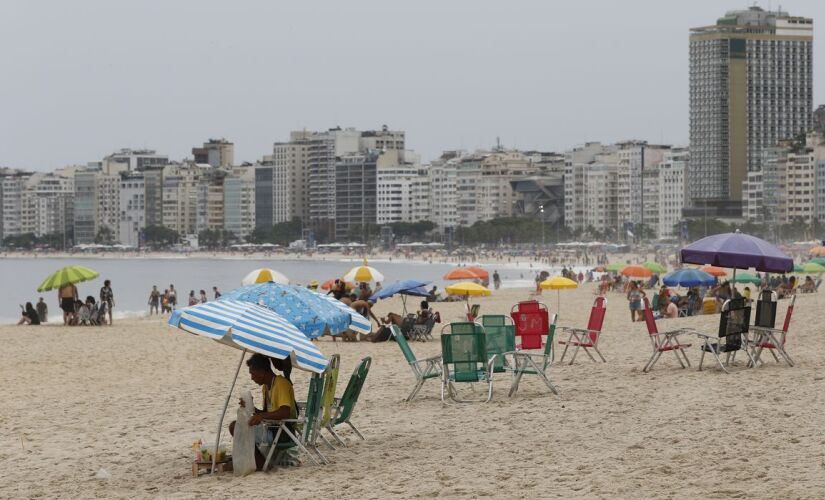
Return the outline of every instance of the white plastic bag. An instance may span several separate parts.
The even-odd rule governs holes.
[[[245,406],[237,409],[237,417],[234,429],[232,459],[234,476],[244,476],[256,471],[255,452],[255,432],[254,428],[249,426],[248,422],[254,412],[252,397],[250,391],[246,391],[242,396]]]

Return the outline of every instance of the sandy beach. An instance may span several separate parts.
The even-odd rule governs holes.
[[[5,362],[0,367],[0,436],[1,498],[103,497],[110,498],[158,497],[181,498],[273,497],[304,498],[472,497],[705,498],[822,498],[825,494],[825,436],[822,431],[825,345],[821,324],[823,295],[799,295],[787,349],[797,362],[795,369],[769,361],[761,368],[726,375],[710,364],[707,371],[681,370],[672,355],[666,354],[649,375],[641,371],[651,352],[644,323],[631,323],[624,295],[611,293],[601,346],[608,363],[596,363],[580,355],[574,366],[554,365],[548,373],[562,393],[554,397],[536,378],[525,377],[517,396],[508,399],[509,377],[498,376],[491,404],[441,405],[438,380],[429,381],[413,403],[402,402],[415,381],[396,343],[342,343],[323,338],[318,343],[325,354],[342,354],[340,393],[359,358],[370,355],[374,361],[354,420],[368,439],[362,442],[344,430],[349,447],[327,453],[334,463],[321,467],[309,465],[236,478],[230,475],[191,477],[192,441],[211,438],[240,351],[172,329],[156,318],[116,322],[115,327],[0,327]],[[563,292],[560,325],[585,326],[595,284]],[[528,297],[528,289],[508,289],[479,300],[484,314],[507,314],[513,304]],[[660,331],[683,326],[716,333],[719,315],[660,321]],[[433,304],[445,320],[459,319],[463,303]],[[411,344],[419,358],[438,354],[441,349],[437,341]],[[309,375],[296,371],[293,376],[297,398],[304,398]],[[400,310],[400,299],[378,303],[376,314]],[[257,389],[242,371],[237,389]],[[555,313],[556,292],[545,292],[543,299]],[[700,354],[695,342],[688,355],[696,367]],[[779,304],[778,325],[785,316],[786,300]],[[102,467],[112,476],[106,480],[94,477]]]

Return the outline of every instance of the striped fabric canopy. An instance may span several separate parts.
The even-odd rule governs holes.
[[[302,332],[281,316],[266,308],[253,303],[233,300],[222,300],[208,302],[183,309],[175,310],[168,323],[185,331],[215,340],[239,349],[244,349],[279,359],[290,357],[297,368],[321,374],[327,366],[327,360],[321,352]]]
[[[338,308],[350,315],[350,320],[349,328],[353,331],[365,334],[371,333],[371,321],[347,305],[327,295],[313,292],[324,300],[333,304]]]

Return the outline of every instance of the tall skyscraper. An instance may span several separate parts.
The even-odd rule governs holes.
[[[810,128],[812,119],[813,20],[809,18],[791,16],[785,11],[767,11],[755,6],[747,9],[728,12],[712,26],[693,28],[690,34],[690,133],[689,195],[695,208],[707,209],[708,204],[728,212],[741,210],[743,181],[747,181],[747,172],[760,169],[763,149],[774,146],[778,141],[792,137]]]

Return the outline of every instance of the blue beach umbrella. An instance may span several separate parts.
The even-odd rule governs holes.
[[[316,373],[323,373],[327,365],[327,360],[321,352],[305,335],[286,319],[265,307],[253,303],[231,300],[218,300],[176,310],[169,319],[168,324],[190,333],[212,339],[229,346],[243,350],[218,423],[212,467],[213,473],[219,447],[223,420],[246,352],[250,351],[274,358],[281,359],[289,358],[297,368]]]
[[[401,294],[404,311],[406,314],[406,296],[411,295],[409,296],[429,297],[429,293],[424,287],[430,283],[429,281],[407,280],[397,281],[383,288],[371,296],[369,300],[373,302],[380,300],[389,298],[397,294]]]
[[[696,269],[681,269],[668,274],[663,277],[663,283],[668,286],[694,287],[697,286],[710,286],[714,285],[716,281],[715,277],[703,271]]]
[[[262,305],[275,312],[284,318],[301,331],[310,339],[319,337],[328,330],[331,334],[335,335],[348,330],[351,323],[351,316],[343,310],[325,300],[320,295],[305,288],[268,282],[245,286],[235,289],[221,296],[218,300],[235,300]]]

